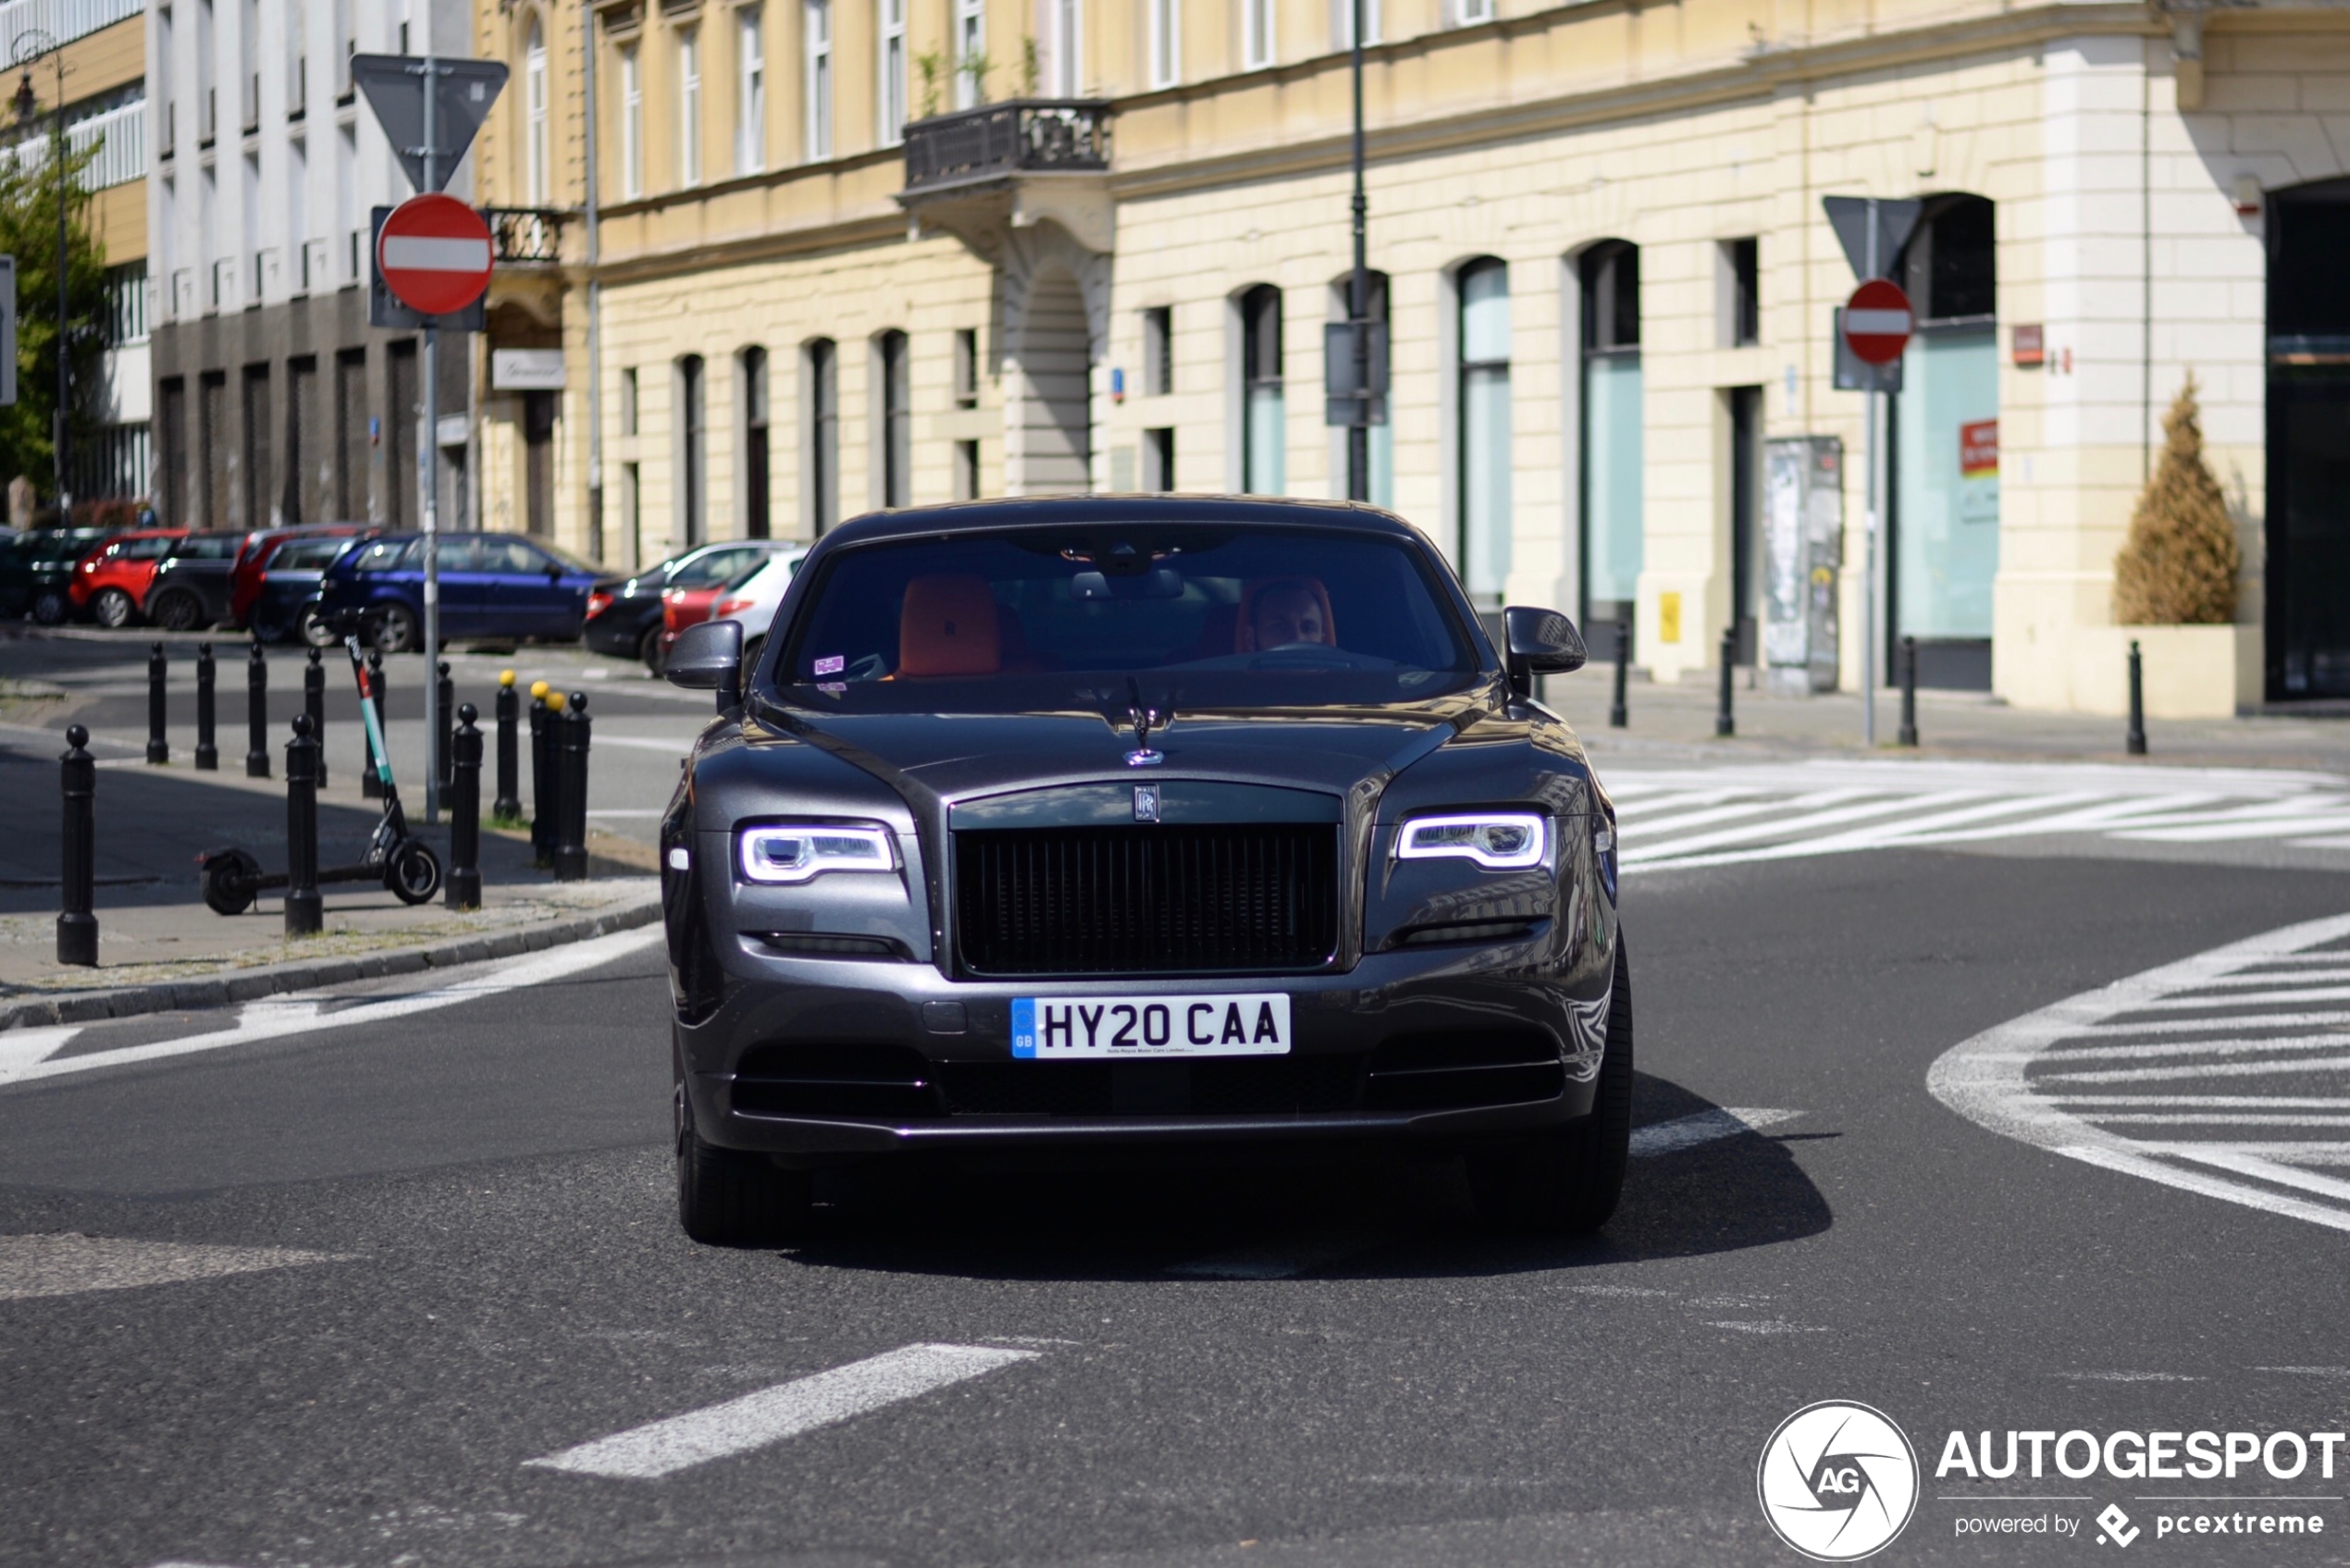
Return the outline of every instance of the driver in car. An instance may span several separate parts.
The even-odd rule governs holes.
[[[1251,651],[1261,651],[1301,643],[1335,646],[1320,596],[1308,583],[1295,578],[1272,582],[1258,591],[1253,604],[1248,626],[1253,646]]]

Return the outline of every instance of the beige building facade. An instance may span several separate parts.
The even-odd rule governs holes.
[[[2315,261],[2350,233],[2350,19],[2313,6],[2166,11],[2135,5],[1511,5],[1508,0],[1365,0],[1370,264],[1392,349],[1387,422],[1373,437],[1373,496],[1429,530],[1482,602],[1557,603],[1663,680],[1702,677],[1723,650],[1779,685],[1889,677],[1909,636],[1925,684],[1986,689],[2030,707],[2112,711],[2123,702],[2126,642],[2142,642],[2157,714],[2350,696],[2350,500],[2328,477],[2350,461],[2350,318]],[[476,49],[512,63],[515,80],[476,154],[486,203],[547,209],[561,246],[501,274],[477,364],[484,525],[533,530],[628,568],[707,538],[810,536],[867,507],[1082,488],[1343,494],[1343,445],[1323,418],[1324,327],[1346,314],[1350,18],[1325,0],[792,0],[541,8],[522,2],[476,11]],[[2111,567],[2173,393],[2196,377],[2210,459],[2237,514],[2245,563],[2237,627],[2121,628],[2111,623]],[[1889,271],[1920,314],[1885,421],[1875,648],[1862,643],[1869,511],[1862,393],[1838,389],[1830,316],[1856,279],[1822,208],[1828,195],[1921,200],[1922,222]],[[600,219],[592,269],[586,244],[583,58],[593,57]],[[1793,472],[1802,459],[1816,537],[1798,549]],[[594,370],[588,349],[589,277],[600,291]]]

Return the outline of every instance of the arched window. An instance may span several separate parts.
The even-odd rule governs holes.
[[[807,343],[803,358],[804,419],[802,432],[805,458],[802,465],[804,507],[810,537],[820,536],[839,521],[838,397],[837,350],[832,339],[818,339]]]
[[[1629,627],[1643,555],[1643,444],[1639,249],[1624,241],[1606,241],[1589,247],[1579,259],[1581,348],[1580,511],[1582,518],[1583,616],[1587,623],[1609,623]],[[1613,640],[1594,646],[1613,648]]]
[[[1285,493],[1285,412],[1281,347],[1282,315],[1280,290],[1269,285],[1261,285],[1249,290],[1240,300],[1243,488],[1246,493],[1276,495]]]
[[[1495,258],[1480,258],[1463,266],[1457,275],[1459,376],[1457,393],[1459,540],[1458,562],[1464,584],[1474,596],[1498,603],[1506,583],[1511,548],[1510,302],[1506,265]]]
[[[530,204],[545,207],[550,201],[550,154],[549,138],[549,62],[544,32],[539,19],[534,15],[529,23],[525,52],[525,154],[526,159],[525,184]]]
[[[706,514],[708,492],[705,365],[702,356],[688,354],[677,360],[675,382],[678,526],[672,544],[684,549],[700,544],[708,538]]]
[[[889,508],[910,505],[911,431],[909,337],[903,331],[892,329],[880,334],[874,340],[873,405],[879,504]]]
[[[772,517],[770,485],[770,416],[768,353],[761,346],[746,346],[738,355],[743,436],[738,448],[743,467],[744,530],[747,538],[771,537]]]

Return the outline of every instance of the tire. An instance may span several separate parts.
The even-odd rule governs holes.
[[[663,627],[657,620],[644,631],[638,641],[637,655],[639,660],[651,674],[657,677],[663,673],[664,662],[661,643]]]
[[[1634,1058],[1632,994],[1624,941],[1619,928],[1602,1063],[1590,1115],[1573,1124],[1546,1131],[1511,1148],[1470,1156],[1467,1172],[1479,1216],[1500,1229],[1580,1235],[1599,1229],[1612,1216],[1620,1200],[1628,1152]]]
[[[120,588],[107,587],[100,591],[92,601],[92,616],[99,625],[111,629],[122,629],[133,625],[138,618],[136,605],[129,594]]]
[[[404,905],[418,906],[428,902],[440,891],[443,870],[435,852],[424,841],[409,837],[396,846],[386,867],[385,884]]]
[[[44,626],[56,626],[64,623],[69,616],[70,602],[65,591],[57,587],[43,587],[36,592],[30,611],[36,623]]]
[[[203,621],[203,606],[195,596],[183,590],[166,591],[155,602],[148,618],[160,629],[175,632],[197,631]]]
[[[255,894],[254,883],[262,872],[258,862],[249,852],[233,848],[206,855],[202,863],[201,881],[204,900],[216,913],[227,917],[241,914],[254,904]]]
[[[388,655],[414,652],[422,648],[422,633],[415,615],[403,605],[391,604],[368,612],[363,623],[365,630],[365,641],[375,649]]]
[[[811,1184],[807,1172],[783,1170],[761,1155],[716,1147],[700,1140],[689,1122],[682,1084],[677,1090],[677,1182],[680,1223],[689,1239],[706,1245],[737,1247],[785,1244],[804,1237],[811,1213]]]
[[[319,612],[314,608],[304,608],[300,613],[296,627],[296,632],[300,641],[307,647],[325,648],[335,646],[340,640],[320,617]]]

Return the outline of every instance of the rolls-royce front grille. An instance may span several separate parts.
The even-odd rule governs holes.
[[[1335,953],[1338,923],[1337,829],[1328,824],[1267,823],[964,831],[955,834],[959,951],[966,970],[990,976],[1305,970],[1324,967]]]

